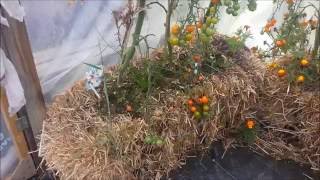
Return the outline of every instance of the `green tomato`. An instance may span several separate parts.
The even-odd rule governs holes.
[[[208,105],[204,105],[203,108],[204,113],[205,112],[209,111],[209,106]]]
[[[157,142],[154,144],[161,146],[159,145],[163,145],[164,141],[163,143],[163,140],[159,139],[155,141]]]
[[[207,17],[206,22],[207,25],[209,26],[212,22],[212,18],[211,17]]]
[[[250,1],[250,3],[248,5],[248,9],[251,11],[255,11],[257,7],[257,5],[255,1]]]
[[[211,19],[211,23],[213,24],[217,24],[218,23],[218,19],[214,17]]]
[[[233,11],[232,14],[233,16],[237,16],[238,14],[238,12],[237,11]]]
[[[212,36],[213,35],[215,31],[213,29],[209,28],[206,30],[206,34],[209,36]]]
[[[214,7],[212,7],[209,9],[210,13],[211,14],[213,14],[211,15],[215,14],[216,11]]]
[[[194,111],[194,116],[196,119],[200,119],[201,117],[201,113],[197,111],[195,113]]]
[[[209,37],[204,33],[200,33],[199,37],[200,35],[200,40],[204,43],[208,43],[209,41]]]
[[[145,137],[144,142],[148,144],[151,144],[153,140],[152,139],[150,136],[146,136],[148,137]]]
[[[233,4],[233,9],[237,11],[238,10],[240,9],[240,4],[236,3]]]
[[[173,46],[180,44],[179,43],[179,39],[175,37],[173,37],[169,39],[169,43]]]
[[[193,37],[191,33],[187,33],[189,34],[186,34],[185,39],[187,41],[191,41]]]
[[[232,14],[233,13],[233,9],[230,7],[229,6],[226,10],[227,15],[228,14]]]
[[[179,43],[180,46],[185,46],[186,44],[187,43],[183,40],[180,40]]]

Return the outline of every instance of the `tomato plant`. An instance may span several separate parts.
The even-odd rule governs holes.
[[[296,82],[300,84],[304,82],[312,83],[320,80],[319,77],[320,62],[318,54],[319,54],[319,27],[320,11],[318,7],[311,3],[303,6],[302,0],[288,0],[284,3],[280,0],[275,1],[277,8],[270,19],[266,24],[261,33],[267,33],[268,35],[273,41],[266,53],[274,59],[284,56],[284,55],[290,59],[290,63],[282,67],[277,67],[283,69],[278,69],[278,76],[282,77],[286,75],[289,82]],[[283,5],[287,6],[287,11],[283,16],[283,23],[276,26],[277,21],[273,18],[280,8]],[[314,9],[314,13],[308,18],[305,9],[310,8]],[[316,34],[315,39],[310,39],[313,32]]]

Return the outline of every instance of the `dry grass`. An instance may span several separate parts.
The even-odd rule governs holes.
[[[303,92],[296,88],[287,89],[287,84],[267,72],[266,77],[261,63],[256,62],[254,58],[248,58],[245,65],[235,65],[225,72],[207,77],[201,87],[195,87],[187,94],[170,89],[160,91],[152,94],[149,100],[149,115],[142,119],[133,118],[128,114],[118,114],[109,119],[96,110],[98,101],[94,95],[86,91],[80,83],[76,85],[64,95],[58,97],[49,109],[42,136],[41,154],[47,162],[48,167],[57,171],[61,179],[157,179],[168,174],[172,170],[184,164],[186,157],[194,152],[206,152],[211,142],[219,139],[226,140],[234,137],[231,132],[236,131],[244,122],[247,117],[254,117],[260,125],[259,135],[253,147],[278,159],[292,159],[298,162],[310,164],[314,170],[319,170],[320,158],[320,107],[320,92]],[[210,119],[200,122],[192,118],[185,103],[191,95],[206,94],[210,99]],[[151,134],[155,134],[165,140],[163,145],[149,145],[144,143],[145,137]]]
[[[289,86],[286,80],[280,80],[269,72],[266,76],[263,88],[259,94],[259,106],[264,108],[260,109],[261,122],[264,130],[263,132],[256,142],[256,145],[263,149],[268,154],[278,159],[291,159],[298,162],[311,165],[311,168],[320,171],[320,91],[316,90],[310,91],[306,90],[300,86],[293,85]]]
[[[74,86],[67,94],[58,97],[49,109],[42,137],[41,154],[47,162],[48,167],[56,170],[62,179],[157,179],[168,174],[170,170],[174,169],[183,164],[187,155],[199,150],[205,153],[212,141],[219,139],[228,135],[226,129],[236,127],[243,123],[244,118],[249,115],[250,106],[256,102],[255,82],[263,80],[256,72],[249,73],[239,66],[235,65],[226,72],[208,77],[205,81],[202,88],[195,88],[187,95],[181,92],[170,89],[156,93],[150,99],[149,109],[150,114],[148,119],[135,119],[127,114],[118,114],[109,119],[98,112],[96,108],[97,100],[94,95],[87,91],[79,84]],[[205,93],[210,99],[211,119],[199,122],[190,115],[184,102],[194,93]],[[144,144],[144,138],[150,134],[156,134],[165,140],[162,146]]]

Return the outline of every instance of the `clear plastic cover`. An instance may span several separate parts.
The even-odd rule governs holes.
[[[113,64],[119,62],[119,56],[117,52],[119,49],[116,33],[116,29],[112,14],[112,11],[121,9],[127,4],[127,0],[80,0],[58,1],[53,0],[39,1],[35,1],[21,0],[26,14],[25,18],[39,77],[40,79],[43,92],[47,101],[50,101],[54,95],[61,93],[68,89],[77,81],[84,78],[88,67],[82,63],[101,64],[101,59],[104,65]],[[272,0],[268,1],[257,1],[258,5],[256,11],[252,12],[245,8],[241,9],[239,16],[234,17],[225,13],[225,6],[221,10],[220,20],[217,26],[217,30],[221,33],[228,35],[232,35],[239,27],[249,25],[253,38],[246,42],[248,47],[258,46],[265,49],[264,41],[271,41],[267,35],[261,35],[261,31],[267,20],[271,18],[274,7]],[[147,13],[141,35],[153,34],[155,35],[148,38],[150,47],[157,47],[163,43],[165,17],[165,13],[160,6],[154,4],[147,7]],[[189,1],[183,1],[179,0],[179,4],[172,17],[172,23],[185,17]],[[285,5],[282,10],[274,15],[278,22],[282,21],[283,14],[286,10]],[[199,3],[204,7],[208,6],[210,0],[204,0]],[[167,7],[167,0],[160,0],[159,2]],[[304,1],[305,5],[310,2],[317,4],[317,0],[311,1]],[[243,8],[248,1],[241,1]],[[309,15],[314,11],[310,10]]]

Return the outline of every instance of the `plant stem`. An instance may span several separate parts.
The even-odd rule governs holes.
[[[204,18],[203,23],[205,23],[207,18],[210,14],[210,8],[214,5],[212,4],[214,3],[210,2],[209,6],[205,14]],[[217,8],[216,9],[217,11]]]
[[[318,57],[317,56],[319,50],[320,42],[319,38],[320,40],[320,11],[319,9],[318,18],[318,24],[315,36],[314,47],[312,54],[312,58]]]
[[[169,44],[170,32],[171,21],[171,17],[173,10],[173,6],[174,0],[168,0],[168,5],[166,17],[165,30],[165,43],[167,43],[167,49],[166,54],[167,52],[167,58],[172,59],[172,47],[170,43]]]
[[[118,85],[122,79],[124,73],[130,61],[133,57],[135,53],[135,48],[139,43],[139,39],[142,28],[143,23],[145,15],[145,11],[144,9],[146,0],[138,0],[139,11],[140,11],[138,15],[137,22],[135,28],[135,30],[132,36],[133,36],[133,40],[131,45],[124,54],[122,58],[122,63],[120,67],[118,79]]]
[[[106,99],[107,107],[108,115],[109,119],[111,114],[110,109],[110,105],[108,93],[107,86],[107,78],[108,77],[104,76],[104,82],[103,80],[104,86],[104,88],[103,88]]]
[[[102,82],[104,83],[103,90],[106,98],[107,108],[108,113],[108,117],[110,117],[111,113],[110,112],[110,106],[108,93],[106,83],[107,85],[107,78],[104,72],[104,67],[105,69],[103,61],[101,46],[99,42],[100,58],[102,66],[103,74],[103,80]]]

